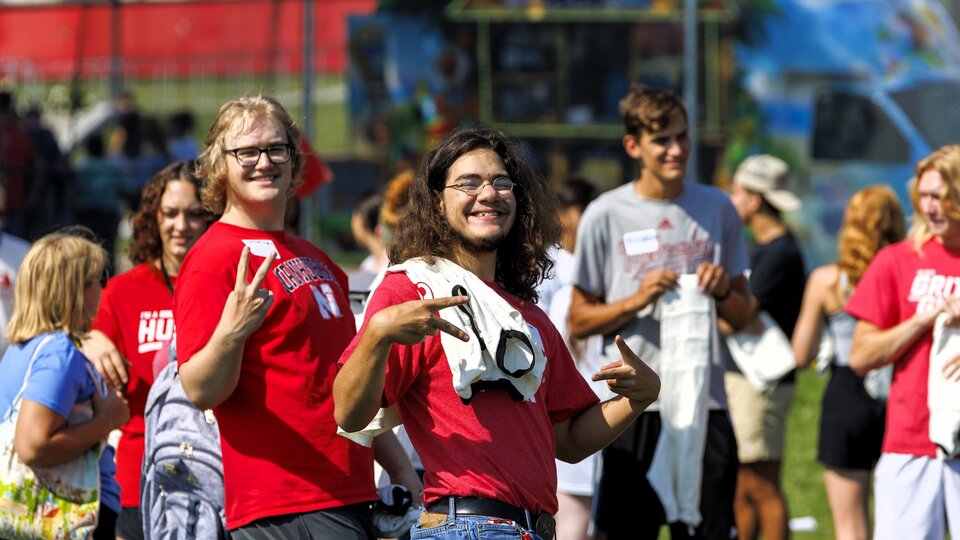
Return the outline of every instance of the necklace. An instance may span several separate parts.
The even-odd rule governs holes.
[[[162,254],[159,260],[159,264],[161,271],[161,273],[168,288],[172,295],[174,292],[174,288],[170,279],[165,269],[163,258]]]

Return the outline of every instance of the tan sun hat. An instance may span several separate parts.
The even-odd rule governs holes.
[[[740,185],[746,189],[760,194],[774,207],[783,212],[791,212],[800,208],[801,202],[787,187],[789,180],[789,167],[782,159],[766,154],[748,156],[737,168],[733,176],[733,182]]]

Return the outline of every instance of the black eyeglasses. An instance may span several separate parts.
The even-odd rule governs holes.
[[[471,179],[460,183],[444,186],[444,189],[450,188],[458,190],[468,195],[473,196],[478,196],[486,185],[491,185],[498,194],[505,195],[513,190],[515,184],[509,177],[501,176],[496,178],[491,182],[482,182],[477,179]]]
[[[241,167],[252,167],[257,165],[260,160],[261,154],[266,153],[268,159],[272,164],[277,165],[287,163],[291,158],[293,154],[293,146],[289,144],[282,144],[265,147],[244,147],[232,149],[226,149],[225,152],[233,154]]]

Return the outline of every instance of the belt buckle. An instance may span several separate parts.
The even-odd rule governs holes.
[[[534,532],[545,540],[553,540],[555,537],[555,532],[556,526],[555,519],[549,513],[541,513],[536,519]]]

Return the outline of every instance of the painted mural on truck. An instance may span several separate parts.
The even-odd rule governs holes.
[[[960,47],[957,28],[938,0],[778,0],[761,3],[751,15],[755,19],[735,49],[741,89],[748,98],[746,111],[734,125],[726,159],[728,171],[747,154],[765,150],[786,159],[795,170],[794,188],[803,198],[803,208],[789,218],[807,252],[808,267],[835,259],[835,238],[847,201],[854,192],[870,184],[885,183],[895,188],[907,213],[913,213],[906,193],[917,161],[942,145],[960,142]]]

